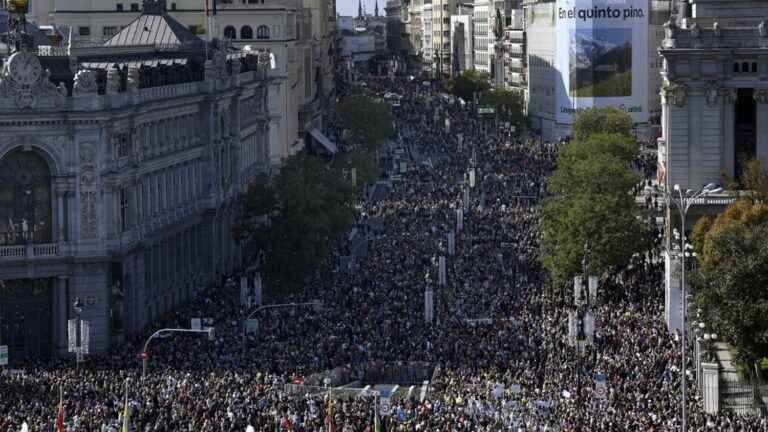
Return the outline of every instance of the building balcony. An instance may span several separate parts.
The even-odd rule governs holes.
[[[24,245],[10,245],[0,246],[0,262],[13,261],[25,261],[29,260],[55,258],[63,255],[63,251],[65,243],[49,243],[37,244],[29,243]]]

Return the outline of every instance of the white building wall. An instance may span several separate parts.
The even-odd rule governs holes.
[[[543,136],[551,139],[561,135],[556,126],[554,109],[556,104],[555,87],[558,79],[562,79],[555,67],[556,44],[555,39],[555,3],[550,3],[529,5],[525,7],[527,39],[528,73],[528,113],[533,129],[541,132]]]
[[[474,66],[475,70],[487,73],[490,73],[490,66],[491,56],[493,52],[492,29],[490,17],[491,11],[491,7],[488,0],[479,0],[475,5],[473,15],[474,59]]]

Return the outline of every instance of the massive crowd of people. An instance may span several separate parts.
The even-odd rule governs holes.
[[[391,90],[403,96],[395,113],[396,135],[382,150],[409,160],[405,173],[395,164],[380,186],[387,191],[361,204],[369,246],[353,271],[338,268],[338,251],[314,274],[303,293],[268,301],[322,300],[322,306],[264,311],[258,332],[247,336],[243,350],[242,320],[248,311],[239,303],[239,290],[232,286],[208,288],[192,303],[164,318],[163,324],[188,325],[190,317],[211,317],[216,325],[215,339],[180,335],[159,341],[151,351],[151,368],[143,380],[137,354],[146,334],[124,343],[106,355],[92,356],[77,370],[69,363],[28,364],[21,370],[0,375],[0,432],[17,431],[25,421],[31,431],[53,432],[62,388],[67,432],[120,430],[126,394],[129,402],[131,431],[190,431],[374,431],[376,397],[360,393],[352,397],[329,397],[325,390],[288,391],[288,387],[316,373],[342,367],[358,372],[369,363],[428,362],[436,368],[427,393],[390,400],[389,411],[380,413],[382,431],[452,432],[457,431],[599,431],[680,431],[680,347],[668,333],[663,321],[661,263],[650,254],[631,263],[621,272],[600,280],[594,344],[579,352],[568,343],[568,318],[573,290],[550,287],[538,260],[538,205],[544,195],[546,177],[554,170],[558,144],[508,134],[493,123],[449,102],[419,80],[369,80],[367,91],[379,96]],[[767,431],[764,419],[704,415],[692,376],[688,428],[693,431]],[[425,321],[424,291],[429,284],[435,291],[435,316],[432,324]],[[603,397],[594,391],[596,373],[606,376],[607,392]],[[440,256],[446,257],[446,285],[440,286],[437,265]],[[447,235],[455,233],[455,255],[449,253]]]

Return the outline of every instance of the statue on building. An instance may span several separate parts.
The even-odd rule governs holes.
[[[496,8],[496,14],[494,28],[494,33],[496,40],[501,40],[503,36],[503,20],[500,9]]]
[[[81,70],[74,76],[73,94],[77,95],[84,94],[97,93],[98,89],[95,72],[91,70]]]

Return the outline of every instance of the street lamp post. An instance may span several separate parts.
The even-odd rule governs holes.
[[[267,305],[261,306],[256,309],[244,319],[243,323],[242,332],[242,355],[245,356],[246,347],[247,343],[246,330],[247,322],[251,319],[258,313],[264,310],[268,309],[285,308],[289,308],[303,306],[307,306],[320,307],[322,303],[319,299],[311,302],[297,303],[287,303]]]
[[[685,277],[686,277],[685,259],[686,255],[686,236],[685,234],[687,213],[691,205],[698,199],[714,193],[718,193],[722,191],[721,187],[714,183],[709,183],[700,189],[695,191],[689,189],[684,191],[677,183],[673,187],[673,191],[665,191],[664,195],[667,207],[670,210],[673,204],[678,210],[681,220],[680,250],[681,268],[681,304],[682,308],[681,317],[681,336],[680,340],[681,348],[681,391],[682,395],[681,420],[681,432],[687,432],[687,419],[686,414],[687,394],[686,383],[687,379],[686,372],[686,330],[687,298]]]
[[[214,329],[212,327],[202,330],[190,329],[168,328],[159,330],[153,333],[145,342],[142,353],[142,381],[145,378],[148,367],[148,347],[151,340],[165,333],[204,333],[208,334],[210,340],[213,340],[214,336]]]

